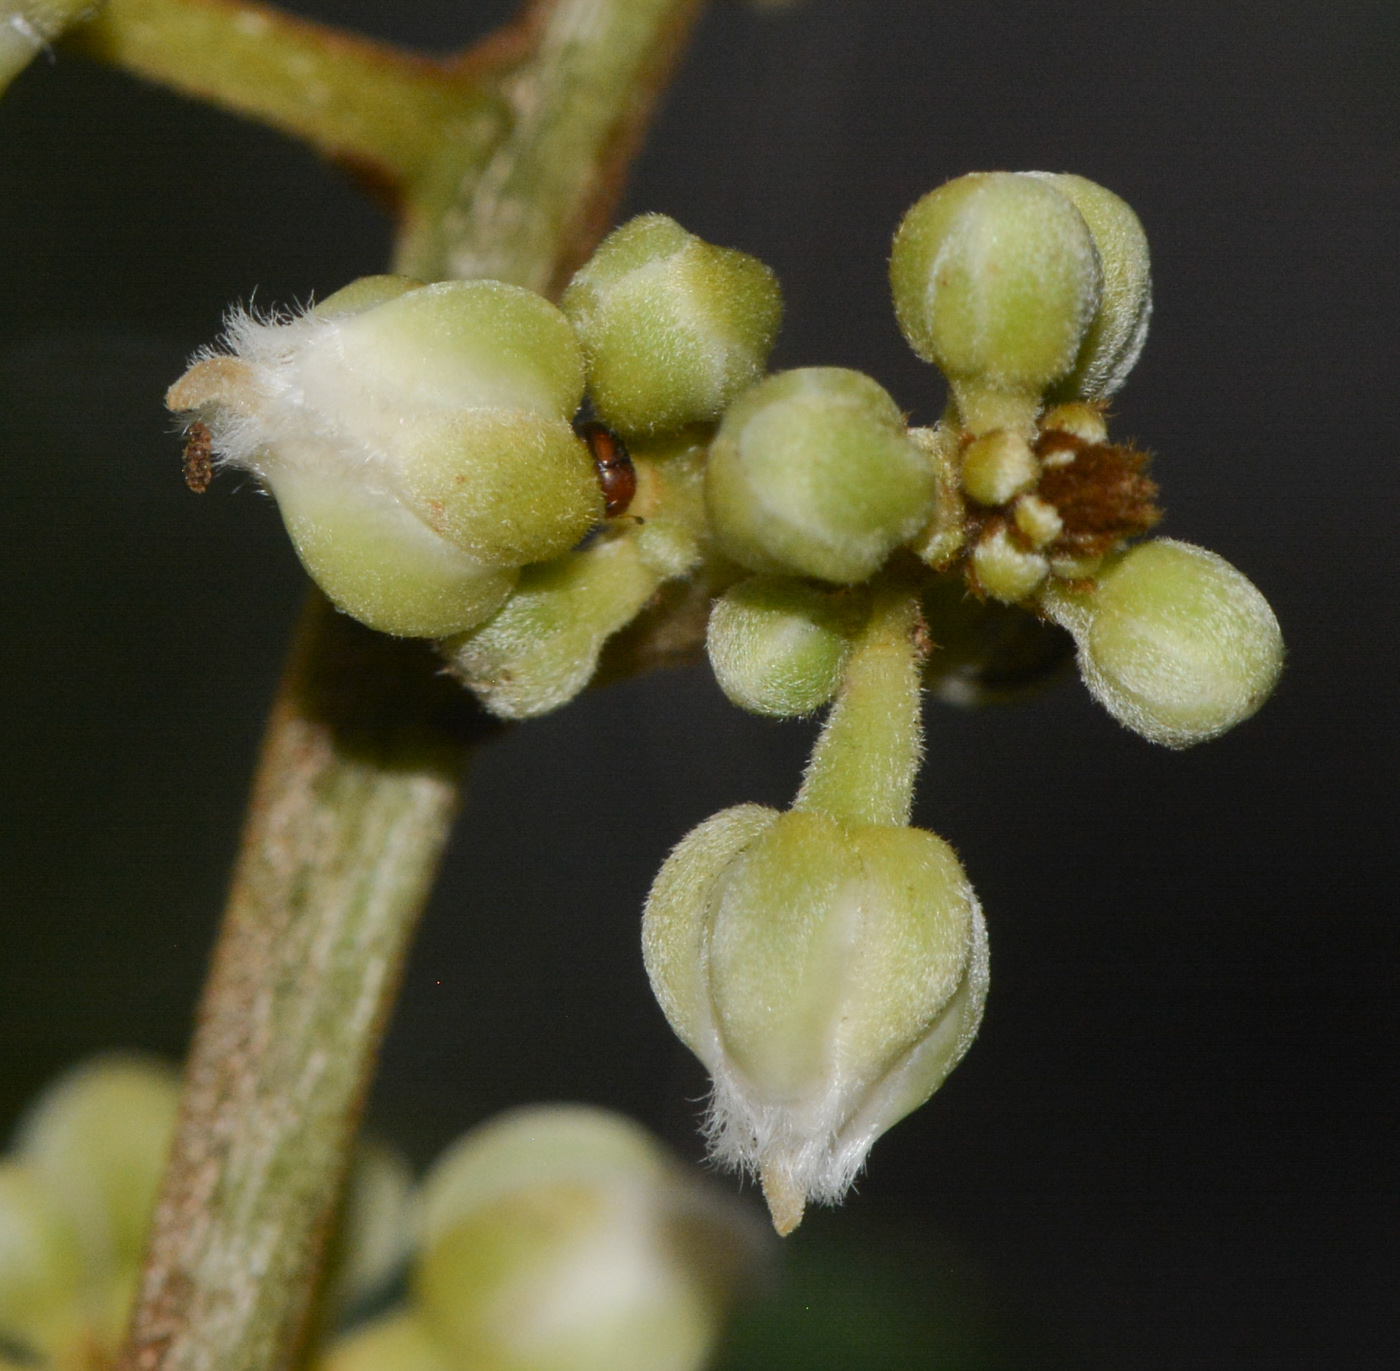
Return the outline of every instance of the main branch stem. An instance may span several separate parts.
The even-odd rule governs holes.
[[[129,1371],[284,1371],[296,1357],[361,1107],[414,926],[432,883],[457,803],[463,758],[487,727],[435,669],[425,646],[383,639],[336,615],[317,596],[304,622],[268,729],[231,898],[201,1004],[178,1126],[123,1365]],[[500,277],[528,284],[554,283],[606,225],[627,160],[700,0],[537,0],[508,41],[533,34],[536,47],[516,68],[513,107],[482,157],[447,149],[452,193],[435,214],[420,194],[406,231],[434,227],[417,257],[401,249],[400,259],[429,277],[491,264]],[[221,0],[159,0],[164,10],[249,11]],[[481,166],[493,168],[489,194],[475,194]]]

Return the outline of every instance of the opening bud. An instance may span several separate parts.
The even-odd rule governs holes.
[[[754,1259],[754,1234],[728,1203],[691,1181],[636,1124],[608,1112],[578,1105],[528,1108],[502,1116],[468,1135],[439,1161],[423,1185],[422,1250],[412,1285],[417,1314],[451,1366],[492,1367],[504,1371],[696,1371],[707,1362],[718,1333],[724,1304]]]
[[[1100,305],[1086,333],[1073,372],[1056,386],[1056,394],[1093,400],[1105,400],[1119,390],[1141,353],[1147,337],[1152,307],[1150,256],[1146,235],[1135,212],[1119,196],[1086,178],[1071,174],[1027,173],[1045,181],[1072,201],[1091,230],[1103,269],[1103,285]]]
[[[935,473],[929,456],[910,437],[901,412],[887,392],[868,376],[841,368],[804,368],[774,375],[753,387],[728,410],[712,446],[706,479],[706,500],[721,551],[751,570],[812,576],[839,583],[859,583],[874,574],[893,550],[909,540],[929,522],[936,497]]]
[[[754,713],[776,717],[794,717],[812,713],[832,700],[840,684],[853,641],[851,613],[832,596],[800,582],[780,578],[754,577],[731,588],[712,606],[707,635],[707,652],[718,683],[731,702]]]
[[[505,601],[520,567],[567,552],[602,516],[603,503],[592,460],[570,425],[583,391],[582,357],[568,321],[553,305],[529,291],[493,281],[453,281],[424,286],[401,277],[373,277],[352,284],[307,314],[262,322],[242,312],[231,317],[225,337],[227,353],[199,359],[167,395],[167,405],[204,423],[220,461],[254,472],[274,493],[303,564],[335,604],[372,627],[407,636],[443,637],[481,622]]]
[[[1278,623],[1266,599],[1246,577],[1218,555],[1190,544],[1164,539],[1140,544],[1109,562],[1091,589],[1077,590],[1052,582],[1042,594],[1043,609],[1075,637],[1081,674],[1091,692],[1117,720],[1150,740],[1178,749],[1217,736],[1252,715],[1271,694],[1283,666],[1283,643]]]
[[[577,329],[587,361],[589,392],[601,420],[628,435],[670,433],[689,424],[717,420],[731,401],[762,374],[782,320],[781,290],[771,270],[749,254],[708,244],[663,214],[648,214],[634,218],[610,234],[574,278],[562,297],[563,309]]]
[[[896,315],[906,338],[919,356],[938,365],[951,382],[964,425],[976,434],[997,427],[1021,427],[1032,421],[1042,393],[1073,370],[1103,294],[1103,271],[1090,227],[1071,199],[1046,181],[1027,174],[975,173],[954,180],[922,197],[906,214],[893,239],[890,273]]]
[[[710,1129],[713,1154],[723,1162],[759,1173],[779,1233],[796,1228],[807,1201],[836,1202],[846,1193],[878,1136],[930,1097],[970,1045],[980,1020],[987,984],[986,934],[979,905],[951,848],[932,833],[892,825],[841,823],[823,813],[746,805],[717,814],[682,840],[657,876],[644,915],[644,954],[653,988],[674,1029],[708,1067],[713,1080]]]

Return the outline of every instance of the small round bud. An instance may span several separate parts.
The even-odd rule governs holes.
[[[706,642],[710,663],[721,689],[734,704],[751,712],[776,717],[794,717],[811,713],[829,703],[838,689],[852,646],[850,617],[829,595],[794,580],[754,577],[731,588],[715,602],[710,615]]]
[[[458,1371],[458,1362],[432,1332],[423,1318],[414,1311],[397,1310],[360,1326],[335,1341],[315,1362],[316,1371]]]
[[[1086,178],[1070,174],[1029,173],[1045,180],[1074,203],[1091,230],[1103,269],[1102,301],[1083,341],[1073,372],[1055,388],[1064,395],[1097,400],[1107,399],[1120,388],[1141,354],[1148,332],[1152,307],[1150,256],[1146,235],[1136,214],[1120,197]]]
[[[139,1057],[107,1056],[80,1065],[46,1088],[23,1121],[17,1135],[17,1155],[35,1174],[78,1238],[87,1272],[94,1279],[109,1278],[140,1263],[173,1131],[178,1100],[178,1079],[174,1071],[160,1063]]]
[[[1075,636],[1082,675],[1091,692],[1118,721],[1152,741],[1177,749],[1217,736],[1253,714],[1270,695],[1282,669],[1283,645],[1278,623],[1267,601],[1254,585],[1224,559],[1204,549],[1172,540],[1158,540],[1138,545],[1107,564],[1094,588],[1076,591],[1052,585],[1043,596],[1044,609]]]
[[[516,720],[540,716],[572,700],[593,678],[605,640],[630,622],[656,590],[664,575],[646,561],[637,538],[627,533],[523,572],[516,590],[504,607],[484,625],[440,645],[452,671],[496,717]]]
[[[755,386],[730,407],[712,446],[706,479],[706,501],[721,551],[752,570],[813,576],[840,583],[861,582],[876,572],[893,550],[917,534],[929,520],[935,501],[935,475],[929,458],[909,437],[902,415],[889,394],[867,375],[840,368],[806,368],[774,375]]]
[[[1041,417],[1039,427],[1045,433],[1056,432],[1067,433],[1091,444],[1102,444],[1108,441],[1108,428],[1101,408],[1082,402],[1071,402],[1050,407]]]
[[[82,1279],[81,1254],[73,1232],[62,1210],[54,1203],[31,1166],[0,1160],[0,1337],[38,1341],[56,1318],[61,1318],[65,1307],[77,1299]]]
[[[501,1117],[468,1134],[438,1162],[423,1185],[422,1254],[412,1283],[418,1313],[453,1365],[523,1371],[696,1371],[708,1361],[729,1289],[750,1262],[751,1235],[729,1207],[687,1178],[637,1125],[616,1115],[581,1105],[526,1108]]]
[[[988,954],[980,908],[955,856],[944,841],[922,830],[874,824],[843,824],[814,811],[777,812],[750,804],[722,812],[696,829],[675,848],[653,885],[644,916],[643,949],[653,989],[673,1028],[709,1069],[713,1080],[711,1135],[718,1160],[758,1172],[779,1233],[795,1228],[807,1200],[838,1201],[848,1189],[876,1138],[928,1098],[960,1059],[976,1032],[986,991]]]
[[[1102,271],[1092,235],[1082,215],[1062,192],[1031,176],[1008,173],[979,173],[958,178],[927,194],[907,212],[894,238],[890,271],[896,314],[906,338],[920,357],[938,365],[953,383],[960,405],[987,391],[1035,398],[1071,371],[1101,299]],[[963,413],[964,423],[981,432],[976,414]]]
[[[1030,597],[1044,581],[1049,571],[1048,560],[1039,553],[1025,550],[1016,543],[1004,527],[999,527],[981,539],[974,549],[971,559],[972,570],[981,591],[993,599],[1009,604],[1020,602]]]
[[[762,262],[740,251],[711,246],[660,213],[634,217],[607,237],[565,290],[561,305],[577,330],[587,361],[589,393],[603,422],[629,435],[672,432],[689,424],[717,420],[731,401],[761,376],[781,322],[782,304],[777,278]]]
[[[1064,524],[1061,515],[1054,506],[1032,494],[1025,494],[1017,501],[1014,510],[1014,520],[1018,531],[1037,551],[1053,542],[1063,532]]]
[[[1028,441],[1019,433],[1001,429],[986,433],[972,441],[962,455],[962,487],[971,499],[985,506],[997,506],[1008,502],[1016,495],[1033,487],[1039,478],[1039,464]]]
[[[236,313],[225,335],[229,354],[203,358],[169,390],[167,404],[204,422],[220,461],[253,471],[275,494],[304,565],[337,606],[375,628],[408,636],[442,637],[479,623],[501,605],[520,567],[566,553],[602,516],[603,502],[591,456],[570,425],[583,391],[583,357],[567,319],[549,302],[527,290],[493,281],[453,281],[422,286],[406,278],[381,276],[354,282],[306,315],[264,322]]]

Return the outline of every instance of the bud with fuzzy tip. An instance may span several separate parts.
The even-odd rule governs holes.
[[[1217,554],[1179,541],[1157,540],[1140,544],[1112,561],[1087,591],[1051,583],[1041,598],[1045,611],[1075,636],[1081,673],[1091,692],[1119,722],[1153,741],[1178,749],[1215,737],[1252,715],[1271,694],[1283,666],[1283,643],[1278,623],[1266,599],[1247,578]]]
[[[495,1367],[496,1371],[696,1371],[709,1360],[726,1300],[752,1261],[754,1234],[734,1209],[687,1177],[635,1123],[608,1112],[579,1105],[522,1109],[491,1122],[465,1137],[437,1163],[422,1189],[421,1253],[412,1282],[416,1327],[400,1328],[396,1341],[401,1365],[423,1365],[425,1348],[439,1347],[445,1366]]]
[[[1148,333],[1152,306],[1150,256],[1146,235],[1136,214],[1120,197],[1089,179],[1071,174],[1027,173],[1047,182],[1072,201],[1084,218],[1094,238],[1104,272],[1101,304],[1086,334],[1073,372],[1055,388],[1058,395],[1104,401],[1119,390],[1141,353]]]
[[[840,368],[805,368],[774,375],[749,390],[729,409],[712,446],[706,480],[706,502],[721,551],[754,571],[812,576],[839,583],[862,582],[878,570],[891,552],[919,532],[931,518],[936,492],[935,472],[925,452],[909,438],[902,414],[889,394],[867,375]]]
[[[407,636],[442,637],[482,622],[505,601],[520,567],[567,552],[602,515],[602,499],[590,456],[569,423],[584,390],[582,357],[569,323],[555,307],[527,290],[493,281],[420,283],[379,276],[356,282],[309,313],[274,322],[235,314],[226,333],[227,353],[199,359],[166,396],[169,407],[207,425],[220,460],[252,471],[273,491],[303,564],[335,604],[372,627]]]
[[[781,322],[782,300],[776,277],[762,262],[737,250],[713,247],[662,214],[637,216],[610,234],[572,280],[560,303],[578,331],[587,361],[589,392],[601,420],[629,436],[673,432],[689,424],[716,421],[731,401],[761,376]]]
[[[1027,426],[1033,419],[1043,392],[1072,372],[1102,297],[1103,271],[1090,227],[1069,197],[1041,179],[1014,173],[976,173],[956,179],[922,197],[905,216],[893,240],[890,274],[896,313],[906,339],[921,357],[940,366],[951,383],[964,426],[974,433]]]
[[[932,1095],[969,1046],[979,1023],[987,985],[986,935],[979,906],[953,851],[938,836],[906,826],[920,748],[918,651],[912,640],[915,605],[906,595],[881,595],[848,665],[843,686],[793,810],[784,813],[752,804],[726,810],[693,830],[671,854],[653,886],[644,915],[643,951],[654,991],[675,1031],[706,1065],[713,1079],[710,1128],[713,1153],[723,1162],[759,1173],[777,1230],[786,1234],[799,1223],[807,1201],[836,1202],[849,1188],[877,1137]]]
[[[811,713],[830,702],[839,687],[852,646],[852,627],[849,609],[831,596],[801,582],[783,578],[753,577],[729,589],[712,607],[706,641],[708,657],[718,683],[731,702],[754,713],[776,717],[795,717]]]

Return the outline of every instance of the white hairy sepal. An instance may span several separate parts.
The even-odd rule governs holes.
[[[672,853],[653,886],[644,917],[644,955],[654,991],[673,1028],[710,1070],[713,1084],[707,1129],[712,1155],[722,1164],[760,1175],[781,1232],[796,1225],[805,1201],[837,1202],[849,1189],[876,1138],[931,1095],[970,1045],[980,1020],[987,984],[986,935],[979,906],[951,850],[931,833],[885,826],[842,826],[819,815],[746,805],[722,812],[690,833]]]
[[[496,282],[450,282],[424,287],[392,278],[367,278],[310,312],[259,320],[244,309],[231,313],[219,350],[205,350],[167,396],[169,406],[207,424],[218,464],[250,471],[276,495],[303,564],[336,604],[373,627],[410,636],[445,636],[482,622],[504,602],[519,567],[567,552],[601,515],[601,498],[591,460],[568,422],[582,394],[582,357],[563,314],[537,295]]]
[[[1149,740],[1177,749],[1216,737],[1255,713],[1270,695],[1282,670],[1284,651],[1280,627],[1265,597],[1245,576],[1218,554],[1180,541],[1161,539],[1139,544],[1110,562],[1087,591],[1051,581],[1041,596],[1042,609],[1075,637],[1079,669],[1089,691],[1116,720]]]

